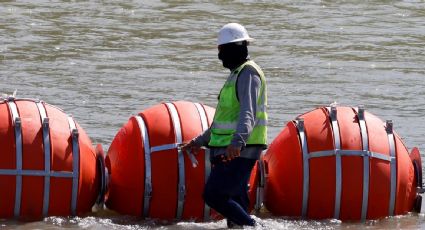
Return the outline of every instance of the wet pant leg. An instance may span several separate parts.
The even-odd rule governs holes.
[[[228,219],[238,225],[248,225],[252,226],[256,223],[247,212],[249,201],[247,191],[247,185],[251,171],[256,161],[255,159],[247,159],[238,157],[229,162],[223,162],[219,161],[213,162],[213,167],[205,187],[204,194],[204,199],[207,204]]]

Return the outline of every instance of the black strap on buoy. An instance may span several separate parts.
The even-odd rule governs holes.
[[[415,149],[414,147],[409,155],[410,158],[414,167],[414,171],[417,179],[416,180],[416,186],[418,190],[418,193],[424,193],[425,191],[423,184],[422,173],[422,165],[420,153],[418,148],[416,146]]]
[[[96,147],[96,164],[97,172],[98,170],[100,176],[99,189],[99,194],[96,200],[96,204],[101,206],[102,208],[105,201],[105,195],[108,188],[109,180],[108,169],[106,168],[105,159],[105,155],[102,147],[99,143]]]

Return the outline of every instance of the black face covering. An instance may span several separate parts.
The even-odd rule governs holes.
[[[220,45],[219,50],[218,57],[222,62],[224,67],[229,69],[232,70],[236,68],[245,62],[248,58],[248,51],[247,44],[246,42],[242,42],[242,44],[231,43]]]

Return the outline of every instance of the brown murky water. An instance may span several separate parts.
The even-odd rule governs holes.
[[[231,21],[244,24],[255,41],[250,48],[252,58],[263,67],[269,82],[270,125],[269,142],[275,137],[289,120],[316,107],[336,102],[351,106],[364,105],[368,111],[384,119],[392,119],[396,130],[403,138],[409,148],[417,146],[425,152],[425,82],[425,3],[421,1],[213,1],[116,1],[0,1],[0,93],[11,94],[16,88],[20,97],[40,98],[71,113],[85,129],[95,143],[102,143],[106,150],[115,134],[131,115],[163,101],[188,100],[215,106],[217,93],[227,73],[217,58],[216,33],[221,26]],[[74,229],[145,229],[150,228],[173,229],[213,229],[226,227],[224,221],[199,224],[186,222],[163,226],[106,212],[97,212],[88,217],[65,218],[51,217],[39,222],[25,223],[4,220],[0,222],[2,228],[41,229],[69,228]],[[411,214],[366,223],[342,223],[336,220],[314,221],[291,220],[263,215],[262,221],[267,229],[389,229],[425,229],[424,214]]]

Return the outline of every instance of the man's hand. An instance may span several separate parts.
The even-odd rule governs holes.
[[[227,149],[226,150],[226,156],[225,161],[229,161],[234,159],[235,158],[240,156],[241,147],[237,147],[232,145],[228,145]]]
[[[196,155],[200,151],[201,147],[192,140],[188,143],[183,143],[178,146],[184,151],[187,152],[187,151],[191,152],[191,153]]]

